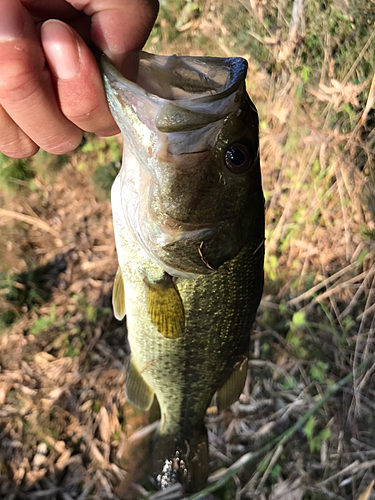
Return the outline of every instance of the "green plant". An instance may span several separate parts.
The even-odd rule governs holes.
[[[41,316],[36,320],[30,330],[30,334],[36,335],[43,331],[46,327],[53,326],[56,322],[56,305],[52,303],[50,314],[48,317]]]
[[[101,193],[102,193],[105,198],[109,199],[112,186],[115,179],[118,174],[120,166],[119,162],[118,161],[114,162],[111,162],[104,165],[98,167],[95,171],[92,179],[96,189]]]
[[[29,181],[35,176],[35,172],[29,159],[13,159],[8,157],[1,153],[0,154],[0,186],[9,192],[14,192],[19,190],[23,187],[28,186]]]
[[[313,379],[321,383],[323,383],[326,379],[327,372],[329,367],[329,365],[320,360],[319,360],[312,364],[310,368],[310,373]]]
[[[320,451],[322,446],[323,442],[328,440],[330,436],[330,429],[327,427],[317,433],[316,428],[316,420],[314,416],[311,416],[303,428],[303,432],[307,438],[311,454],[315,451]]]

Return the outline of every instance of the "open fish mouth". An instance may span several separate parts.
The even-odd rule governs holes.
[[[131,149],[142,167],[147,169],[153,156],[157,155],[159,159],[170,154],[174,156],[201,155],[210,151],[206,133],[212,131],[208,125],[216,124],[219,129],[221,120],[226,119],[231,113],[239,112],[239,102],[244,91],[244,85],[248,64],[243,58],[234,58],[158,56],[141,51],[137,82],[128,81],[103,55],[101,62],[109,105],[123,136],[129,141]],[[185,132],[189,132],[188,141]]]
[[[116,99],[120,102],[122,98],[130,99],[129,91],[134,97],[129,101],[134,103],[140,98],[146,98],[154,102],[159,101],[158,117],[156,121],[156,128],[163,132],[194,129],[204,126],[215,121],[228,114],[228,103],[225,98],[231,97],[243,83],[247,70],[247,61],[241,58],[232,58],[198,57],[158,56],[141,51],[139,66],[139,71],[136,83],[124,78],[104,55],[101,61],[106,85],[110,96],[109,100],[112,110],[116,113]],[[163,104],[159,99],[165,100]]]
[[[126,80],[103,56],[102,67],[109,105],[124,138],[123,166],[119,175],[118,193],[112,200],[113,212],[122,210],[128,226],[135,239],[150,257],[156,261],[165,271],[174,276],[192,276],[209,273],[237,255],[247,238],[246,204],[249,198],[250,182],[248,174],[242,176],[227,169],[225,157],[227,149],[242,139],[248,124],[255,132],[245,137],[247,145],[238,147],[251,152],[252,163],[257,165],[258,136],[258,121],[256,111],[246,93],[245,86],[247,63],[243,58],[228,58],[157,56],[143,52],[140,56],[139,72],[136,83]],[[202,243],[208,256],[202,257]]]

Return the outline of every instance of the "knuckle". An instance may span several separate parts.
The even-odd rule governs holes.
[[[101,114],[100,105],[93,105],[88,103],[75,109],[71,108],[65,114],[67,118],[71,121],[75,123],[77,122],[82,123],[89,123],[99,114]]]
[[[36,154],[39,149],[40,148],[27,137],[17,140],[4,141],[0,141],[0,151],[7,156],[13,158],[17,159],[28,158]]]
[[[68,153],[72,151],[78,147],[82,139],[82,131],[78,129],[75,133],[70,134],[70,137],[63,140],[56,141],[55,143],[44,146],[43,145],[43,149],[48,152],[56,155]]]
[[[85,130],[90,132],[95,130],[99,123],[105,121],[107,109],[106,105],[101,102],[94,102],[90,99],[86,99],[76,103],[76,106],[69,106],[69,109],[63,109],[64,114],[67,118],[69,120],[74,123],[81,128]]]

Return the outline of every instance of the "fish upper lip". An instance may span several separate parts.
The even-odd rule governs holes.
[[[208,125],[218,122],[238,108],[236,95],[244,91],[247,68],[247,61],[241,58],[198,58],[187,56],[183,57],[171,56],[156,56],[141,51],[139,71],[137,82],[128,81],[110,62],[103,54],[101,63],[108,99],[113,112],[118,115],[118,121],[122,122],[121,113],[123,107],[132,108],[140,120],[154,133],[168,133],[198,130]],[[205,78],[203,73],[205,64],[211,69],[209,80],[204,84]],[[185,78],[185,72],[188,85],[184,86],[179,85],[180,80]],[[154,82],[159,79],[164,83],[159,86]],[[143,105],[147,101],[146,110],[143,114]],[[194,91],[197,83],[199,88]]]
[[[188,108],[193,104],[198,104],[211,103],[217,100],[220,100],[236,92],[241,84],[245,79],[247,68],[247,62],[243,58],[235,57],[224,58],[210,57],[199,59],[206,59],[208,64],[220,66],[227,71],[231,77],[227,81],[217,85],[218,90],[214,93],[208,94],[203,93],[195,95],[192,92],[189,97],[185,97],[173,99],[159,95],[148,90],[143,86],[138,83],[127,80],[110,62],[107,57],[103,54],[100,62],[105,76],[110,86],[115,90],[119,85],[126,85],[135,94],[147,96],[153,99],[160,99],[183,107],[187,106]],[[148,61],[152,58],[165,59],[165,61],[174,56],[156,56],[141,50],[140,57],[140,63],[142,67],[142,61]],[[194,66],[195,56],[186,56],[178,58],[187,64],[191,62],[192,71],[199,72]],[[165,69],[166,73],[172,69]],[[225,66],[222,65],[225,60]]]

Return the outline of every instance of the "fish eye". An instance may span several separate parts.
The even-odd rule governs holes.
[[[235,173],[243,173],[248,170],[252,163],[252,159],[249,150],[245,145],[241,144],[233,144],[226,150],[225,157],[225,162],[228,169]]]

